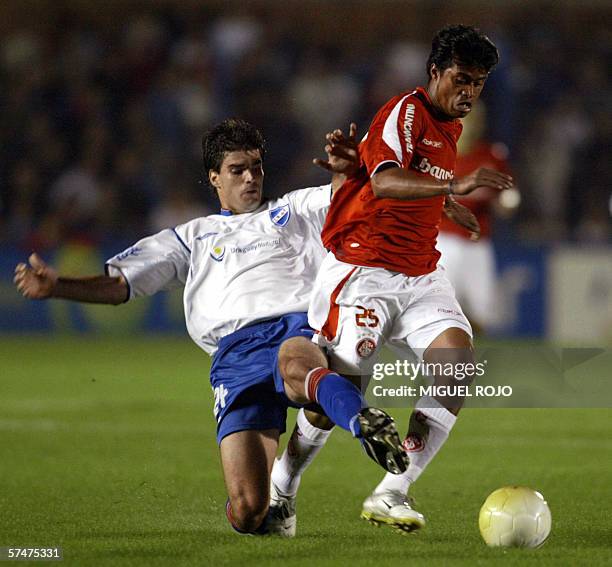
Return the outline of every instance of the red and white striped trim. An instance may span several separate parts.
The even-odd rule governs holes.
[[[328,341],[332,341],[336,337],[338,324],[340,308],[336,301],[341,291],[348,280],[357,268],[355,266],[338,284],[330,296],[330,306],[327,319],[320,332]]]
[[[317,367],[308,372],[306,376],[304,384],[305,394],[308,399],[312,402],[318,402],[316,394],[320,381],[327,375],[333,373],[330,369],[322,367]]]

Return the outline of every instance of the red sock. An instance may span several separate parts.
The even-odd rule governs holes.
[[[305,392],[308,399],[313,402],[317,402],[316,396],[318,387],[321,380],[327,375],[333,373],[330,369],[321,367],[312,370],[307,374],[305,382]]]

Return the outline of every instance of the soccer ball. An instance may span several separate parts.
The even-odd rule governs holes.
[[[551,531],[551,515],[549,507],[540,493],[527,487],[517,486],[508,486],[496,490],[489,495],[481,508],[479,516],[479,528],[482,536],[487,545],[495,547],[522,547],[535,548],[543,544]]]

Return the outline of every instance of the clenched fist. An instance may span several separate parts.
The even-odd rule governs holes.
[[[22,263],[18,264],[15,269],[14,283],[22,295],[30,299],[43,299],[51,297],[54,288],[58,278],[56,270],[49,266],[34,252],[29,258],[29,265]]]

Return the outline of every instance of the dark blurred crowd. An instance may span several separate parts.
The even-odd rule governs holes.
[[[127,13],[103,25],[94,25],[89,17],[72,11],[56,17],[50,25],[18,26],[3,33],[0,45],[0,242],[44,251],[70,239],[96,243],[119,239],[129,240],[217,210],[217,203],[206,184],[200,182],[201,138],[204,131],[227,116],[240,116],[256,124],[267,138],[265,191],[271,196],[328,179],[312,165],[311,158],[322,155],[325,131],[356,121],[362,135],[377,108],[395,94],[426,82],[425,65],[431,36],[441,26],[451,22],[476,23],[499,45],[502,61],[485,88],[489,140],[506,143],[523,199],[509,229],[515,238],[542,241],[609,242],[611,237],[612,175],[608,153],[612,139],[612,85],[608,65],[612,52],[605,16],[569,12],[553,17],[542,7],[530,18],[520,10],[481,22],[452,13],[439,15],[430,7],[419,24],[419,13],[403,15],[410,25],[388,25],[404,4],[368,2],[344,3],[347,21],[354,15],[357,29],[330,25],[324,3],[312,3],[318,9],[305,20],[290,9],[275,10],[275,3],[259,2],[257,11],[215,3],[215,9],[182,8],[180,3],[165,4],[163,9]],[[377,12],[369,30],[363,23],[368,10]]]

